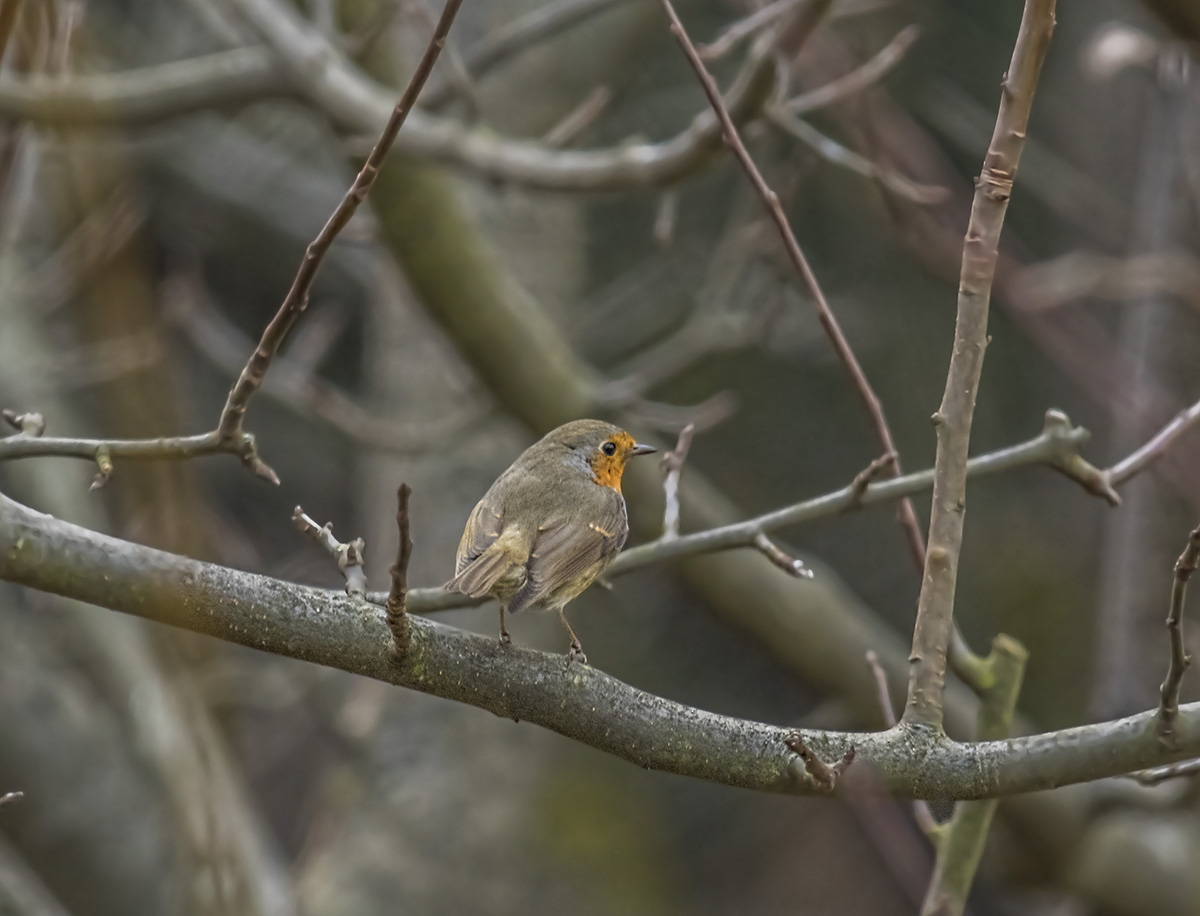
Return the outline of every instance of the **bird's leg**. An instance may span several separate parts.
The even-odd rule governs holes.
[[[567,655],[568,663],[577,660],[582,664],[587,664],[587,659],[584,653],[580,642],[570,625],[565,616],[565,612],[563,608],[559,608],[558,613],[563,624],[567,630],[571,637],[571,644],[570,649]]]
[[[500,623],[500,643],[503,645],[511,645],[511,639],[505,627],[505,607],[502,602],[499,607]]]

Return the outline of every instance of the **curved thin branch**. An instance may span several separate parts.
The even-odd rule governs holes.
[[[877,182],[896,195],[921,205],[927,205],[941,202],[949,196],[948,190],[941,187],[921,184],[867,158],[818,131],[805,121],[795,116],[782,106],[769,106],[766,111],[767,120],[807,146],[823,159]]]
[[[711,552],[740,548],[756,548],[759,537],[768,532],[915,495],[931,489],[934,472],[929,469],[864,485],[857,479],[841,489],[739,522],[671,538],[662,538],[622,551],[606,572],[606,577],[613,578],[653,564]],[[1051,466],[1076,479],[1087,489],[1085,481],[1074,475],[1091,466],[1078,455],[1077,448],[1090,437],[1086,429],[1072,426],[1067,418],[1058,411],[1049,411],[1043,432],[1026,442],[970,459],[967,473],[972,477],[986,476],[1029,465],[1042,464]],[[437,588],[423,588],[409,591],[409,609],[419,613],[429,613],[486,603],[489,599],[465,599]],[[386,599],[386,593],[371,593],[369,600],[382,604]]]
[[[904,498],[932,487],[935,471],[927,470],[872,483],[864,489],[853,481],[842,489],[738,523],[665,540],[661,539],[622,552],[610,567],[606,575],[617,575],[647,564],[694,554],[754,545],[755,538],[761,533],[841,513],[862,506]],[[1059,466],[1066,456],[1075,454],[1077,446],[1089,436],[1087,430],[1060,421],[1061,413],[1050,411],[1042,433],[1025,443],[972,459],[968,464],[970,472],[979,476],[1026,464],[1043,463]]]
[[[252,434],[243,432],[235,439],[223,440],[215,430],[204,434],[150,439],[95,439],[37,436],[23,433],[0,439],[0,461],[36,457],[71,457],[94,461],[104,454],[108,459],[181,460],[216,454],[234,454],[268,481],[279,482],[258,457],[256,441]]]
[[[932,733],[921,735],[905,729],[856,734],[789,729],[713,714],[648,694],[583,664],[564,669],[561,657],[514,646],[415,617],[411,619],[411,643],[403,658],[394,653],[392,638],[380,609],[341,595],[194,561],[92,532],[36,512],[0,495],[0,579],[165,623],[265,651],[329,666],[479,707],[500,716],[532,722],[641,766],[750,789],[800,794],[818,791],[784,741],[796,735],[822,760],[838,759],[854,746],[860,766],[873,766],[887,791],[923,797],[971,799],[1038,790],[1126,773],[1200,755],[1200,702],[1180,706],[1171,749],[1158,741],[1155,710],[1118,720],[1010,740],[961,744]]]

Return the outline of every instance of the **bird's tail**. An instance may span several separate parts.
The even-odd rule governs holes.
[[[511,577],[518,568],[508,550],[500,542],[496,542],[461,570],[457,575],[444,585],[445,590],[464,594],[470,597],[477,598],[492,594],[498,583],[507,576]],[[521,583],[516,583],[518,589]]]

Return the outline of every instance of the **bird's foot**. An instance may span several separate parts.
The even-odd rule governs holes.
[[[567,655],[567,660],[568,664],[577,661],[581,664],[587,665],[587,658],[583,651],[581,643],[576,639],[572,641],[570,649]]]
[[[512,644],[511,636],[504,630],[502,630],[499,636],[499,643],[503,646],[508,646]]]

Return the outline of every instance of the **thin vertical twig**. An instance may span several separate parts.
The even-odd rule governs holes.
[[[403,654],[407,652],[411,638],[411,631],[407,609],[407,575],[413,547],[410,532],[409,499],[412,491],[407,484],[403,482],[397,492],[397,519],[398,537],[397,559],[389,571],[391,578],[391,586],[386,603],[386,622],[393,635],[397,652]]]
[[[386,156],[417,99],[446,43],[446,38],[463,0],[447,0],[429,43],[409,83],[354,182],[315,239],[309,244],[290,288],[281,306],[264,331],[260,341],[230,392],[221,414],[217,429],[220,440],[226,443],[239,441],[243,436],[243,421],[250,398],[261,386],[272,360],[292,327],[307,305],[311,286],[330,247],[370,192]],[[279,479],[253,452],[246,459],[254,472],[276,483]]]
[[[663,455],[663,462],[666,472],[664,482],[664,514],[662,539],[666,540],[678,538],[681,515],[679,496],[680,479],[695,430],[695,425],[690,423],[681,430],[675,448]]]
[[[942,404],[934,415],[937,441],[929,543],[914,629],[907,702],[902,724],[943,732],[943,700],[948,652],[954,630],[954,596],[965,509],[967,466],[970,432],[986,346],[988,311],[1001,231],[1025,139],[1036,86],[1054,27],[1055,0],[1027,0],[1008,72],[1002,82],[1002,95],[994,132],[978,180],[963,250],[954,342]]]
[[[1200,525],[1190,533],[1188,542],[1175,565],[1169,612],[1166,622],[1170,637],[1170,659],[1167,674],[1160,688],[1159,733],[1165,740],[1171,737],[1178,712],[1180,690],[1184,674],[1192,659],[1187,653],[1183,635],[1182,621],[1188,581],[1200,565]]]

